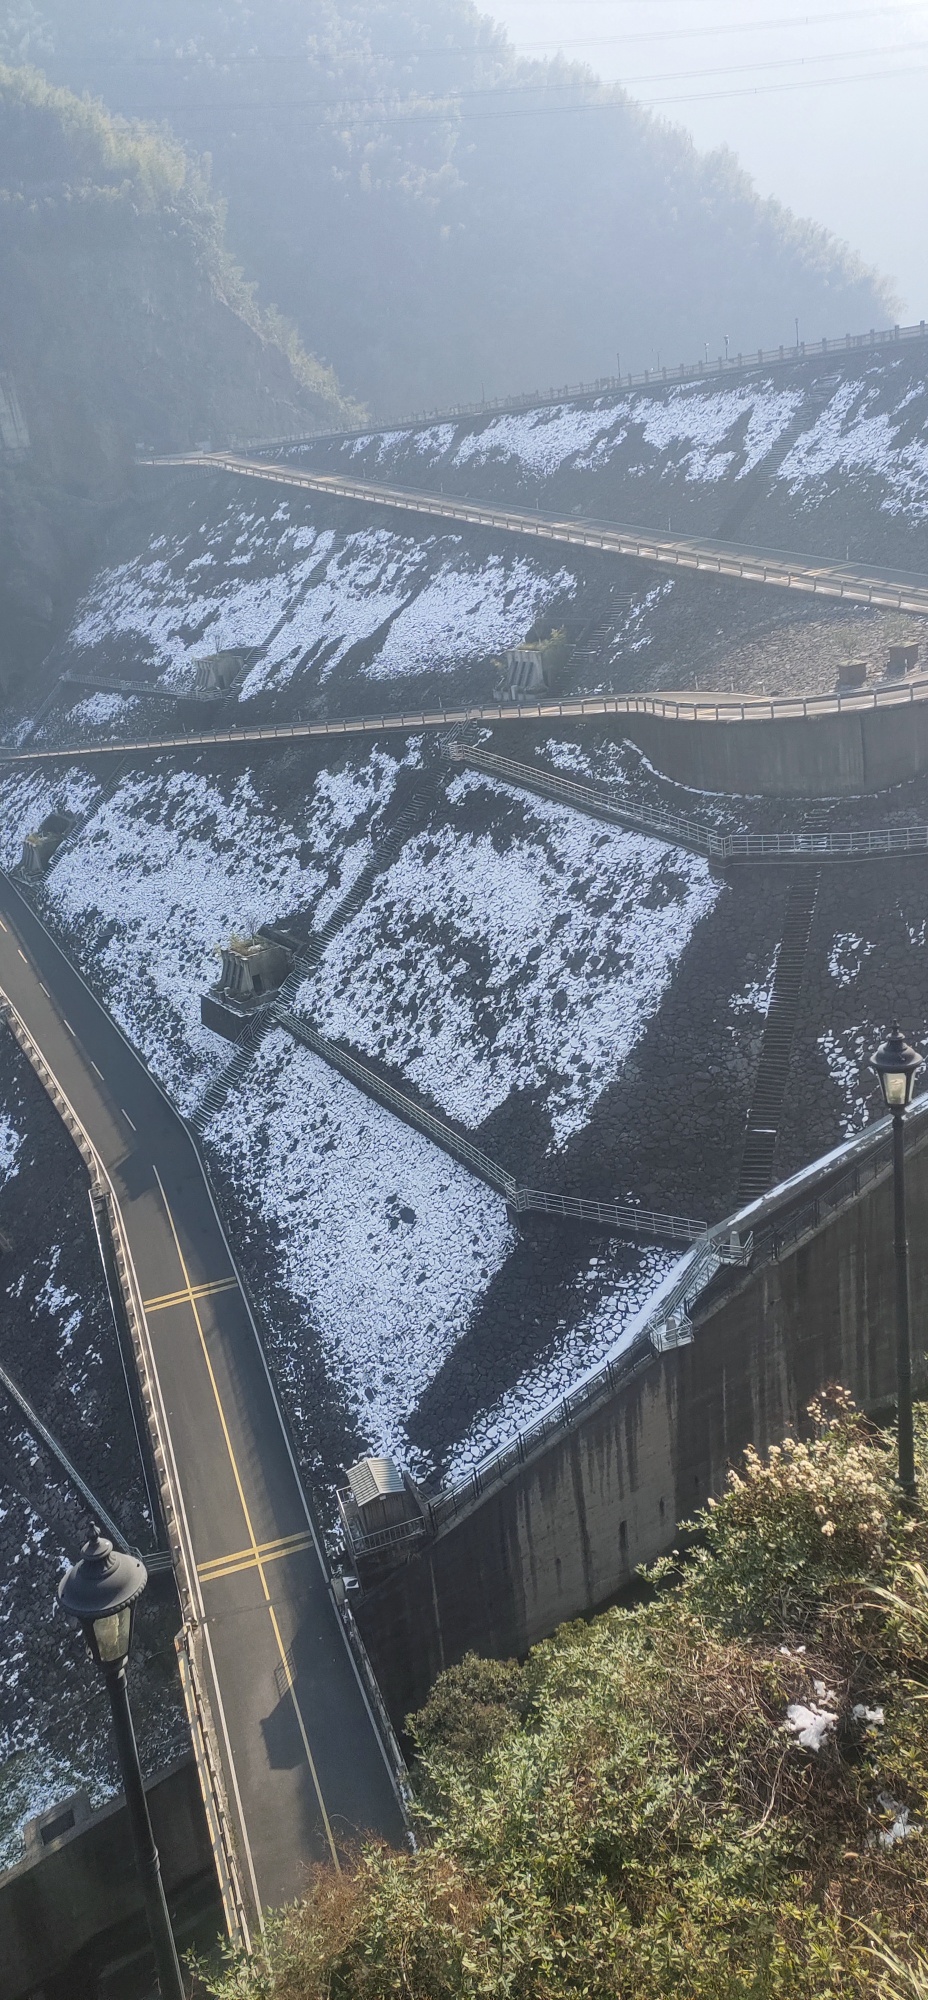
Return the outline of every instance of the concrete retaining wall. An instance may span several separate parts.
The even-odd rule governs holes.
[[[834,796],[877,792],[916,776],[928,763],[928,698],[915,701],[802,717],[744,721],[684,720],[652,715],[630,715],[616,724],[622,734],[638,745],[656,767],[674,779],[697,789],[743,794]]]
[[[763,1449],[800,1420],[807,1403],[830,1380],[846,1385],[865,1408],[886,1407],[894,1392],[892,1182],[887,1173],[779,1260],[763,1264],[704,1308],[693,1345],[652,1361],[569,1431],[558,1435],[504,1485],[489,1492],[427,1549],[366,1597],[356,1615],[394,1720],[421,1703],[435,1674],[471,1649],[496,1657],[519,1655],[563,1621],[602,1607],[633,1579],[636,1568],[673,1546],[677,1524],[722,1488],[728,1467],[750,1441]],[[928,1301],[928,1237],[921,1223],[928,1207],[928,1134],[909,1157],[913,1324],[920,1349]]]
[[[87,1952],[105,1962],[107,1937],[119,1937],[130,1949],[145,1942],[143,1906],[124,1802],[120,1797],[54,1841],[45,1852],[27,1859],[0,1878],[0,1986],[5,2000],[17,2000],[50,1982],[70,1994],[84,1989],[77,1966]],[[203,1902],[215,1904],[217,1930],[221,1925],[221,1906],[207,1826],[193,1757],[185,1757],[145,1785],[166,1890],[170,1903],[197,1888]]]

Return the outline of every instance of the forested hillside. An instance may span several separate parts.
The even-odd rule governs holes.
[[[102,110],[48,85],[35,72],[0,70],[0,678],[20,671],[50,644],[61,599],[92,547],[107,506],[121,490],[138,442],[164,450],[210,436],[296,430],[344,414],[332,376],[310,360],[280,321],[259,309],[223,245],[222,220],[203,175],[177,142],[111,118]]]
[[[230,239],[246,267],[356,394],[387,413],[613,373],[618,349],[625,369],[720,351],[727,334],[735,352],[792,339],[796,313],[808,339],[885,322],[892,305],[879,280],[825,232],[758,197],[731,154],[699,155],[687,137],[573,63],[519,61],[503,34],[467,0],[226,0],[81,0],[0,0],[0,56],[38,64],[59,81],[97,92],[113,109],[163,119],[193,148],[211,155],[217,188],[228,197]]]

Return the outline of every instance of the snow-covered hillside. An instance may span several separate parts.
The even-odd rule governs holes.
[[[619,1070],[653,1014],[696,925],[714,906],[721,888],[700,859],[635,834],[602,826],[564,806],[532,798],[471,771],[449,783],[447,824],[410,841],[351,924],[337,935],[296,1001],[326,1034],[345,1039],[404,1072],[443,1109],[471,1128],[517,1091],[538,1094],[558,1146],[587,1121],[593,1103]]]
[[[776,372],[626,392],[611,390],[597,397],[452,423],[361,436],[304,448],[306,458],[398,484],[445,483],[446,490],[542,497],[542,505],[577,498],[584,512],[662,527],[692,527],[764,543],[774,522],[793,524],[784,545],[801,549],[811,516],[832,524],[834,553],[843,553],[842,518],[856,524],[856,495],[882,520],[880,547],[905,549],[928,516],[928,343],[894,354],[886,351],[844,362],[807,360]]]
[[[303,500],[274,502],[266,511],[223,493],[215,510],[199,510],[180,532],[156,537],[136,557],[101,571],[80,606],[59,661],[64,669],[126,674],[181,688],[193,679],[197,657],[225,649],[239,649],[253,655],[237,696],[241,705],[285,688],[296,673],[325,689],[345,662],[371,684],[452,672],[521,641],[539,615],[576,594],[576,576],[561,564],[545,567],[513,542],[499,551],[470,553],[460,533],[414,535],[376,524],[353,533],[317,525]],[[80,721],[99,712],[84,702]],[[368,707],[381,699],[371,688]]]

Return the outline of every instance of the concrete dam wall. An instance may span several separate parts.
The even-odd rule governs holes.
[[[721,1276],[696,1314],[694,1342],[667,1354],[632,1353],[624,1379],[588,1415],[564,1428],[504,1482],[474,1499],[417,1555],[366,1595],[357,1610],[358,1621],[392,1715],[396,1721],[422,1702],[435,1675],[469,1650],[495,1657],[519,1656],[563,1621],[600,1609],[633,1580],[637,1566],[673,1548],[678,1525],[724,1486],[727,1469],[750,1442],[762,1450],[800,1422],[808,1402],[829,1382],[841,1382],[867,1410],[886,1409],[895,1394],[892,1187],[885,1136],[871,1150],[866,1186],[832,1208],[828,1197],[843,1163],[833,1158],[757,1206],[765,1217],[752,1269]],[[928,1119],[910,1128],[908,1191],[916,1381],[923,1378],[924,1327],[928,1305]]]
[[[916,697],[855,708],[836,702],[830,709],[789,716],[786,701],[771,702],[769,719],[758,716],[714,722],[707,713],[697,721],[643,712],[623,718],[622,730],[664,774],[694,789],[740,794],[799,795],[817,798],[875,793],[913,778],[928,765],[928,692],[921,681],[910,691]]]

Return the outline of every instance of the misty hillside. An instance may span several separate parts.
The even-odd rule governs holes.
[[[281,434],[345,414],[331,375],[310,360],[278,321],[259,310],[224,247],[221,218],[202,175],[176,142],[121,123],[29,72],[0,69],[0,675],[6,678],[46,650],[73,573],[85,562],[106,507],[120,492],[139,441],[162,450],[219,434],[272,429]]]
[[[576,64],[519,61],[503,33],[465,0],[269,0],[258,11],[243,0],[141,0],[128,9],[114,0],[0,0],[0,55],[36,63],[61,82],[96,91],[115,110],[165,120],[192,148],[210,155],[237,256],[352,391],[384,413],[612,374],[618,349],[625,369],[720,351],[726,334],[737,352],[792,339],[795,314],[809,339],[883,323],[893,307],[880,280],[826,232],[759,198],[731,154],[700,155],[685,136]]]

